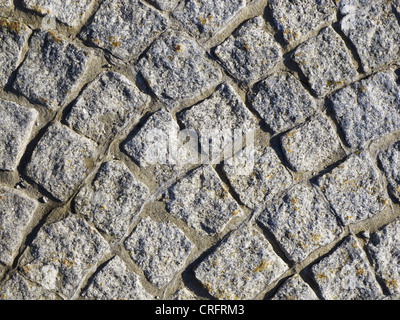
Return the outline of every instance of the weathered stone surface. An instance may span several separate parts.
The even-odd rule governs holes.
[[[23,6],[27,8],[35,11],[43,15],[47,15],[55,17],[62,22],[72,27],[76,27],[80,25],[87,18],[87,14],[92,8],[95,1],[93,0],[65,1],[43,0],[23,0],[22,2]]]
[[[170,299],[171,300],[180,300],[184,301],[191,300],[196,300],[196,296],[186,288],[182,288],[184,289],[180,289],[175,292]]]
[[[239,96],[230,85],[224,83],[217,88],[212,96],[208,98],[184,112],[179,114],[180,121],[184,124],[186,129],[194,130],[199,137],[201,147],[203,152],[212,158],[218,157],[225,147],[239,139],[243,136],[255,130],[257,121],[255,117],[253,116]]]
[[[252,106],[259,114],[268,126],[275,132],[283,131],[291,128],[303,121],[314,113],[316,105],[314,100],[301,84],[299,80],[289,73],[273,74],[255,85],[254,85],[249,95],[249,99]]]
[[[396,75],[391,71],[383,71],[343,89],[337,92],[330,97],[331,104],[337,120],[345,135],[347,144],[356,148],[361,147],[371,140],[377,139],[389,133],[400,129],[400,89],[396,82]]]
[[[179,0],[149,0],[150,3],[154,4],[154,5],[162,10],[166,11],[170,11],[175,8]]]
[[[84,179],[88,173],[91,160],[96,156],[96,146],[94,142],[86,138],[79,135],[68,128],[58,123],[53,123],[47,130],[34,150],[31,158],[26,168],[27,175],[35,182],[44,188],[56,198],[63,201],[67,199],[71,196],[75,189]]]
[[[246,0],[223,0],[217,1],[207,0],[203,1],[191,0],[187,0],[174,12],[174,16],[191,34],[205,39],[209,38],[222,30],[231,19],[240,12],[240,10],[246,6]]]
[[[166,193],[165,198],[167,211],[175,217],[182,220],[188,225],[193,228],[201,235],[214,234],[222,231],[235,215],[243,214],[242,210],[232,197],[212,167],[208,166],[201,166],[193,171],[171,186]]]
[[[383,187],[381,183],[379,175],[366,151],[351,156],[343,163],[318,179],[318,183],[336,213],[345,225],[366,219],[383,210],[388,200]]]
[[[224,163],[223,169],[233,188],[239,196],[241,201],[250,208],[253,208],[261,205],[286,188],[292,183],[293,179],[289,171],[283,166],[275,152],[271,147],[254,147],[250,146],[243,149],[231,158],[227,159]]]
[[[145,290],[141,284],[138,276],[133,272],[128,270],[123,260],[117,256],[115,256],[97,273],[89,280],[89,285],[82,295],[83,299],[100,300],[147,300],[152,298]]]
[[[17,272],[14,272],[7,280],[0,285],[0,300],[61,300],[58,296],[42,287],[35,284],[27,280],[23,277]]]
[[[196,277],[213,297],[223,300],[246,299],[253,299],[267,286],[283,274],[287,269],[287,265],[275,253],[271,245],[260,232],[253,227],[247,227],[247,228],[236,231],[218,246],[216,250],[197,266],[194,271]]]
[[[301,70],[308,80],[311,87],[318,96],[322,96],[334,90],[343,85],[350,83],[357,75],[355,67],[352,61],[351,54],[344,42],[332,27],[328,26],[320,31],[318,35],[310,39],[306,42],[297,47],[292,56],[292,58],[298,65]]]
[[[169,222],[161,222],[155,221],[147,217],[142,219],[129,237],[125,240],[125,247],[129,252],[132,258],[137,265],[142,268],[147,279],[157,287],[161,288],[166,286],[173,278],[175,274],[183,268],[189,255],[194,247],[192,243],[179,228]]]
[[[395,295],[400,293],[400,248],[400,220],[398,219],[372,234],[367,247],[368,252],[373,262],[373,266],[379,278],[382,279],[391,295]]]
[[[281,245],[289,259],[295,262],[299,262],[303,260],[313,251],[331,242],[340,236],[342,229],[338,223],[336,217],[330,211],[329,205],[324,201],[322,197],[313,187],[308,184],[303,183],[297,185],[292,188],[282,197],[277,197],[267,205],[266,209],[258,216],[258,221],[274,234],[275,237]]]
[[[179,32],[168,31],[155,41],[153,43],[142,59],[138,62],[137,67],[147,83],[155,94],[165,105],[170,110],[181,102],[195,97],[216,85],[219,81],[222,75],[221,71],[214,66],[210,61],[206,59],[204,51],[201,48],[195,41],[183,33]]]
[[[284,283],[278,290],[273,297],[272,300],[319,300],[315,293],[312,289],[299,275],[295,274],[287,280]]]
[[[16,91],[22,94],[35,103],[41,104],[47,108],[56,110],[60,109],[68,95],[77,85],[81,77],[87,70],[91,55],[89,51],[79,48],[50,32],[36,31],[30,41],[30,48],[24,61],[17,73],[13,86]]]
[[[14,103],[0,99],[0,170],[5,170],[12,171],[16,169],[29,141],[34,123],[38,117],[38,113],[36,110],[20,106]]]
[[[38,204],[35,200],[31,199],[21,192],[0,185],[0,260],[3,264],[10,265],[13,261],[18,252],[19,249],[23,242],[24,237],[28,227],[31,222]]]
[[[107,243],[95,229],[90,226],[83,220],[72,215],[69,215],[61,221],[46,225],[41,228],[29,248],[29,254],[27,251],[24,255],[21,267],[21,272],[29,279],[43,286],[45,289],[50,290],[63,294],[66,298],[71,298],[82,283],[86,274],[92,270],[96,265],[101,257],[110,249]]]
[[[336,1],[337,6],[341,14],[345,15],[356,12],[374,3],[374,2],[378,2],[380,0],[340,0]]]
[[[282,136],[281,141],[283,152],[285,156],[295,171],[318,171],[318,169],[324,168],[338,160],[345,155],[344,151],[340,143],[340,140],[330,122],[325,116],[318,116],[317,117],[299,127],[292,130]]]
[[[378,1],[373,4],[362,9],[353,11],[345,16],[340,23],[341,28],[345,35],[349,38],[356,48],[364,69],[368,72],[374,69],[390,63],[394,60],[398,60],[400,52],[400,26],[398,20],[392,11],[391,1]]]
[[[294,43],[306,37],[314,30],[317,30],[329,23],[333,22],[336,17],[336,12],[334,3],[329,0],[322,0],[318,1],[310,0],[302,1],[280,0],[269,1],[269,6],[272,12],[273,19],[276,26],[283,38],[288,43]]]
[[[31,29],[22,23],[8,19],[0,18],[0,87],[4,87],[7,83],[13,71],[15,70],[22,59],[22,49],[26,44],[28,39],[31,34]],[[1,9],[1,2],[0,7]]]
[[[103,72],[91,83],[87,86],[77,100],[66,118],[66,122],[76,131],[81,133],[98,143],[111,139],[123,128],[129,123],[137,121],[140,109],[147,101],[148,97],[137,88],[134,84],[121,74],[110,72]]]
[[[267,74],[267,73],[278,61],[282,59],[282,50],[280,46],[275,40],[272,34],[268,33],[265,28],[265,23],[263,17],[255,17],[245,22],[235,34],[231,36],[223,43],[216,48],[215,53],[222,62],[225,68],[239,80],[243,82],[252,82],[258,80]]]
[[[313,276],[319,287],[322,295],[327,300],[375,300],[383,297],[382,292],[369,265],[367,257],[360,245],[355,237],[350,236],[332,253],[312,267]]]
[[[106,0],[101,5],[90,24],[85,27],[80,35],[81,38],[90,42],[97,46],[107,50],[117,57],[124,60],[129,60],[139,55],[160,33],[166,29],[167,23],[167,19],[157,11],[151,7],[137,0]]]
[[[400,166],[400,141],[390,145],[387,149],[380,152],[378,156],[379,160],[381,164],[385,175],[388,182],[388,188],[392,195],[400,202],[400,170],[399,172]]]
[[[11,1],[13,0],[0,0],[0,8],[2,8],[11,7],[13,2]]]

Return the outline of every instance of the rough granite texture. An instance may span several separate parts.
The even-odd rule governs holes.
[[[378,156],[378,158],[383,169],[385,175],[388,182],[388,188],[391,194],[400,202],[400,174],[399,170],[400,158],[400,142],[395,143],[390,145],[386,150],[382,150]]]
[[[278,290],[273,297],[272,300],[319,300],[315,293],[312,289],[300,276],[296,274],[291,277],[287,280],[284,283]]]

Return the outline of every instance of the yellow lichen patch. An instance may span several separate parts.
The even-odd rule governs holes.
[[[337,81],[329,80],[328,80],[326,84],[327,84],[328,87],[343,85],[344,84],[344,80]]]
[[[320,280],[324,280],[328,279],[328,276],[324,273],[320,273],[316,275],[316,279]]]
[[[6,19],[0,19],[0,26],[3,27],[4,27],[18,34],[19,34],[22,29],[22,25],[18,22],[5,20]]]
[[[58,43],[62,43],[62,39],[58,37],[52,32],[50,30],[49,34],[53,40],[53,41]]]
[[[205,19],[200,17],[199,20],[202,25],[206,25],[204,24],[208,21]]]
[[[182,47],[179,43],[178,45],[175,45],[174,48],[174,52],[179,53],[182,51]]]
[[[357,276],[360,276],[364,274],[365,272],[362,268],[358,267],[360,268],[357,268],[356,273]]]
[[[249,51],[250,49],[248,44],[246,42],[243,47],[244,47],[245,51]]]
[[[63,259],[62,262],[62,264],[66,266],[67,267],[71,267],[73,266],[73,262],[66,259]]]
[[[110,36],[109,39],[109,40],[114,48],[120,46],[120,44],[116,39],[114,36]]]
[[[311,239],[314,243],[318,243],[319,242],[321,238],[321,234],[316,234],[312,233],[311,235]]]
[[[386,279],[385,282],[387,287],[391,287],[398,288],[398,284],[396,280],[394,279]]]
[[[262,259],[260,263],[253,271],[253,272],[257,272],[267,269],[270,265],[272,263],[269,263],[263,259]]]

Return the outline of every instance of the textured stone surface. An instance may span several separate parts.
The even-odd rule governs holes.
[[[21,192],[0,185],[0,262],[1,262],[10,266],[18,252],[19,247],[22,245],[25,234],[31,222],[38,205],[38,203]]]
[[[165,198],[167,211],[175,217],[182,220],[188,225],[193,228],[202,235],[220,233],[233,217],[244,213],[232,197],[212,167],[208,166],[201,166],[193,171],[171,186],[166,193]]]
[[[23,107],[11,102],[0,99],[0,170],[7,170],[12,171],[16,169],[29,141],[34,124],[38,116],[38,112],[36,110]]]
[[[209,89],[218,83],[221,77],[221,71],[214,66],[210,61],[206,59],[205,54],[200,46],[191,38],[182,32],[178,32],[168,31],[155,41],[153,43],[142,59],[140,59],[137,66],[148,85],[159,99],[163,102],[168,109],[175,107],[178,103],[192,98],[197,96]]]
[[[345,225],[366,219],[374,215],[383,210],[388,200],[382,185],[379,175],[366,151],[351,156],[344,162],[330,172],[324,175],[318,179],[318,183],[330,203],[337,214]]]
[[[25,96],[31,101],[35,103],[41,104],[47,108],[57,110],[61,107],[68,95],[77,85],[80,78],[87,70],[91,54],[88,50],[77,47],[51,32],[36,31],[30,41],[30,48],[22,65],[18,71],[13,86],[14,89]]]
[[[382,166],[385,175],[388,182],[388,188],[392,195],[400,202],[400,174],[399,170],[400,166],[400,142],[395,143],[390,145],[387,149],[380,152],[378,156],[380,163]]]
[[[107,139],[113,138],[117,132],[123,128],[129,123],[137,121],[140,109],[146,102],[148,98],[145,94],[138,90],[136,86],[124,76],[117,73],[109,72],[103,72],[91,83],[85,89],[74,104],[66,119],[66,121],[74,130],[99,143]]]
[[[84,28],[80,36],[83,39],[87,40],[95,45],[107,50],[117,57],[124,60],[128,60],[138,56],[160,33],[166,29],[167,19],[151,7],[137,0],[106,0],[101,5],[90,24]]]
[[[222,62],[225,68],[239,80],[245,82],[251,82],[261,79],[282,57],[282,49],[275,40],[272,34],[268,33],[265,29],[265,23],[262,17],[255,17],[245,22],[236,33],[216,48],[215,53]]]
[[[336,2],[337,6],[341,14],[346,15],[350,13],[356,12],[365,7],[372,4],[378,0],[339,0],[337,1]]]
[[[203,285],[211,295],[221,300],[252,299],[264,289],[269,284],[278,278],[287,268],[286,264],[277,256],[273,250],[271,245],[260,232],[253,227],[248,227],[232,234],[223,242],[195,268],[194,272],[196,277]]]
[[[209,38],[222,30],[231,19],[240,12],[240,10],[244,8],[246,4],[246,0],[222,0],[218,1],[206,0],[202,1],[192,0],[185,0],[181,5],[174,13],[174,18],[181,22],[184,28],[194,35],[204,38]]]
[[[56,17],[57,19],[66,24],[73,27],[76,27],[83,23],[86,17],[86,13],[93,7],[94,0],[65,1],[43,0],[23,0],[22,2],[23,6],[27,8],[35,11],[43,15],[47,15]]]
[[[91,160],[96,156],[96,148],[95,143],[90,140],[75,133],[67,127],[57,123],[54,123],[48,128],[36,147],[26,168],[27,175],[35,182],[44,188],[56,198],[60,200],[65,200],[72,195],[75,189],[83,180],[88,173]]]
[[[321,30],[318,35],[297,47],[292,55],[292,59],[296,62],[308,81],[312,89],[318,96],[322,96],[353,80],[357,74],[355,67],[352,61],[350,52],[343,41],[333,28],[329,26]]]
[[[361,147],[371,140],[377,139],[391,132],[399,130],[400,126],[400,114],[399,110],[400,102],[400,89],[396,82],[396,75],[390,70],[377,73],[372,76],[343,89],[334,94],[329,98],[336,117],[337,121],[344,132],[347,144],[353,147]]]
[[[7,84],[12,73],[16,68],[22,59],[22,52],[23,48],[26,44],[28,39],[31,34],[31,29],[24,24],[13,20],[8,19],[0,18],[0,86],[3,87]],[[1,2],[0,7],[1,9]]]
[[[249,207],[252,208],[262,205],[268,200],[281,191],[287,188],[291,184],[293,179],[289,171],[283,166],[275,152],[271,147],[252,147],[250,146],[240,151],[231,158],[227,159],[224,163],[223,169],[230,182],[230,183],[242,202]]]
[[[96,265],[101,257],[109,250],[109,246],[97,231],[81,219],[69,214],[67,217],[60,221],[42,227],[37,235],[29,247],[29,254],[25,253],[24,259],[21,268],[21,272],[29,279],[43,286],[45,289],[55,291],[62,294],[67,298],[71,298],[82,283],[86,274],[90,272]]]
[[[179,290],[178,290],[174,293],[170,299],[171,300],[196,300],[196,298],[188,289],[184,288]]]
[[[12,0],[0,0],[0,8],[4,8],[12,6],[12,2],[13,4]]]
[[[338,160],[345,155],[339,139],[334,129],[328,119],[323,116],[319,116],[301,126],[290,131],[282,136],[281,141],[283,151],[285,156],[295,171],[310,171],[314,170],[318,171],[319,168],[324,168]]]
[[[367,257],[357,240],[352,235],[345,240],[335,251],[312,267],[312,272],[321,292],[322,296],[327,300],[375,300],[383,297],[382,292],[369,265]]]
[[[250,102],[252,106],[258,113],[269,127],[275,132],[283,131],[291,128],[303,121],[315,112],[316,103],[311,96],[297,79],[289,73],[273,74],[255,85],[254,85],[249,95]]]
[[[194,246],[190,240],[185,235],[182,231],[170,222],[161,222],[155,221],[149,218],[143,218],[135,228],[132,233],[125,242],[125,247],[129,252],[133,260],[139,267],[143,269],[145,275],[148,280],[157,287],[161,288],[166,286],[173,278],[176,273],[181,270],[185,262]]]
[[[291,277],[285,281],[283,285],[279,287],[278,291],[276,293],[271,300],[319,300],[315,293],[311,288],[300,276],[296,274]]]
[[[400,53],[400,25],[398,20],[392,11],[391,1],[377,1],[376,3],[359,10],[354,10],[343,18],[340,25],[345,35],[349,38],[356,48],[364,69],[368,71],[389,63],[398,58]]]
[[[165,10],[169,11],[173,9],[178,4],[179,0],[149,0],[150,3],[154,4],[154,5],[162,10]]]
[[[338,223],[336,217],[329,211],[329,206],[315,189],[308,184],[297,184],[284,195],[276,198],[267,205],[265,210],[260,215],[258,219],[274,236],[282,246],[288,258],[296,262],[302,261],[313,251],[333,241],[340,236],[342,229]]]
[[[124,236],[128,229],[133,217],[137,214],[146,199],[149,195],[149,190],[145,185],[136,179],[124,163],[117,161],[111,161],[102,164],[91,184],[82,188],[74,199],[74,208],[76,212],[82,214],[100,230],[119,239]]]
[[[400,249],[400,220],[397,220],[387,225],[382,229],[373,234],[372,235],[367,247],[369,253],[372,259],[374,267],[379,278],[382,279],[390,293],[393,295],[400,293]]]
[[[99,300],[149,300],[151,297],[142,286],[138,277],[134,272],[127,270],[126,263],[117,256],[115,256],[97,273],[90,279],[88,288],[83,292],[82,296],[84,299]]]
[[[276,26],[283,38],[288,43],[294,43],[307,36],[313,31],[319,29],[323,26],[334,21],[336,13],[334,3],[329,0],[324,0],[316,1],[310,0],[302,1],[280,0],[269,1],[269,6],[272,12],[273,19]]]

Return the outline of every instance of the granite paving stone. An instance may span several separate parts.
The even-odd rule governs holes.
[[[7,265],[11,265],[18,252],[19,249],[22,245],[31,223],[38,205],[37,201],[27,196],[21,192],[4,186],[0,186],[0,262]]]
[[[336,2],[337,6],[341,14],[345,15],[359,11],[359,10],[371,5],[372,4],[377,2],[380,0],[339,0],[337,1]]]
[[[382,184],[380,176],[372,161],[366,151],[361,153],[352,155],[344,162],[335,168],[330,172],[325,174],[318,179],[318,184],[338,216],[344,225],[364,220],[382,211],[387,204],[388,199]]]
[[[167,19],[156,10],[138,0],[107,0],[102,2],[99,9],[92,20],[82,31],[80,35],[81,39],[88,41],[93,44],[108,51],[113,55],[122,60],[130,60],[140,55],[149,44],[167,28]]]
[[[280,286],[278,290],[273,297],[272,300],[319,300],[317,296],[310,286],[302,279],[299,275],[295,274],[285,281],[282,286]]]
[[[32,130],[39,114],[35,109],[23,107],[12,102],[3,100],[0,99],[0,170],[15,171],[25,151],[32,134]]]
[[[270,231],[279,242],[288,258],[295,262],[300,262],[306,258],[310,253],[323,246],[328,244],[338,238],[342,232],[342,228],[339,224],[335,215],[331,212],[328,204],[318,192],[312,186],[307,183],[301,183],[293,187],[282,196],[278,196],[266,205],[266,209],[260,214],[257,220]]]
[[[27,175],[36,183],[45,189],[57,199],[63,201],[68,199],[73,193],[75,189],[84,179],[89,172],[89,168],[97,154],[96,145],[93,141],[77,134],[67,127],[58,123],[53,123],[48,128],[36,146],[27,165],[26,170]]]
[[[149,0],[149,2],[153,4],[158,8],[164,11],[170,11],[175,8],[179,1],[180,0]]]
[[[354,80],[357,76],[357,72],[349,50],[342,39],[334,30],[331,26],[324,28],[314,37],[297,47],[292,55],[293,59],[307,79],[312,90],[319,96],[323,96],[332,91]]]
[[[390,145],[384,150],[379,153],[378,158],[383,169],[383,171],[388,182],[388,188],[391,194],[400,202],[400,174],[399,170],[400,154],[400,142],[397,142]]]
[[[272,246],[260,232],[252,226],[236,231],[225,240],[195,268],[194,272],[196,277],[203,285],[212,296],[220,300],[246,300],[253,299],[267,286],[273,282],[287,270],[287,266],[284,262],[273,250]]]
[[[263,17],[255,17],[245,22],[236,33],[231,36],[224,42],[220,45],[216,47],[215,52],[216,56],[220,59],[224,67],[235,77],[239,80],[247,83],[256,81],[265,76],[272,67],[282,59],[282,49],[271,34],[265,28],[265,23]]]
[[[312,267],[313,276],[319,287],[323,298],[327,300],[375,300],[383,298],[382,291],[369,265],[367,256],[361,247],[357,239],[353,236],[348,236],[343,242],[335,251],[320,261]]]
[[[157,287],[162,288],[166,286],[173,278],[176,273],[182,269],[194,246],[193,244],[180,229],[170,222],[165,221],[157,222],[148,217],[142,219],[135,228],[130,236],[124,242],[126,250],[128,250],[134,262],[143,270],[147,280]]]

